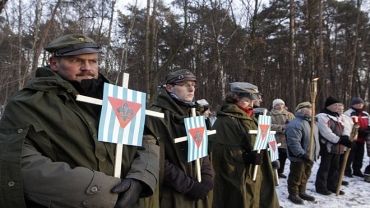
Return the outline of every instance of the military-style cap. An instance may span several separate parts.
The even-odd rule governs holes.
[[[98,53],[100,52],[100,48],[96,43],[95,41],[88,37],[80,34],[69,34],[60,37],[50,42],[44,49],[49,52],[53,53],[54,56],[68,56],[84,54]]]
[[[171,72],[167,75],[165,79],[166,84],[176,84],[180,83],[184,81],[196,81],[196,79],[195,75],[188,70],[184,69],[180,70],[179,70]]]
[[[259,94],[258,88],[257,86],[247,82],[232,82],[234,83],[230,83],[230,88],[231,92],[238,93],[246,93],[255,94]]]
[[[295,111],[298,111],[299,109],[306,108],[312,108],[312,104],[310,102],[306,101],[304,102],[302,102],[297,105],[295,109]]]

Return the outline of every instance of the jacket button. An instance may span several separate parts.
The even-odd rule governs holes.
[[[90,187],[92,188],[90,189],[92,193],[97,193],[98,192],[98,188],[96,186],[92,186],[94,187]]]
[[[88,207],[88,202],[87,201],[83,201],[82,203],[83,207]]]
[[[23,132],[23,129],[18,129],[17,132],[19,134]]]
[[[8,184],[9,187],[13,187],[15,184],[15,182],[13,181],[9,181]]]

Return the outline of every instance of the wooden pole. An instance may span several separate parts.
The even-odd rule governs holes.
[[[199,158],[195,160],[196,166],[196,170],[197,178],[198,182],[201,182],[201,171],[200,160]],[[196,108],[191,108],[191,111],[192,117],[196,117],[197,116],[196,113]]]
[[[346,166],[351,149],[352,148],[348,148],[346,152],[344,154],[343,159],[340,170],[339,175],[338,186],[337,184],[336,194],[338,197],[340,190],[340,189],[343,179]],[[352,131],[350,137],[351,141],[356,141],[357,139],[359,126],[358,121],[358,117],[354,117],[353,119],[355,123],[352,129]]]
[[[120,178],[121,174],[122,155],[123,148],[123,144],[117,144],[116,147],[115,161],[114,168],[114,177]],[[123,73],[122,82],[122,87],[127,88],[128,88],[129,73]]]
[[[253,181],[256,181],[257,172],[258,172],[259,165],[255,165],[254,168],[253,177]],[[263,115],[266,116],[267,112],[267,111],[265,108]],[[261,149],[257,150],[257,154],[260,154],[261,150],[259,150]]]
[[[314,154],[315,154],[314,147],[314,140],[315,120],[316,99],[317,93],[317,82],[319,78],[315,78],[312,80],[311,87],[311,93],[310,91],[311,99],[312,110],[311,113],[311,122],[310,137],[309,156],[312,161],[315,161]]]

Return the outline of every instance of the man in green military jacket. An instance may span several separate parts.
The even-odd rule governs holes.
[[[260,154],[252,150],[256,139],[256,135],[249,134],[249,130],[257,130],[257,122],[254,116],[253,109],[253,101],[259,98],[259,93],[256,86],[246,82],[235,82],[230,84],[231,90],[227,95],[224,104],[217,113],[217,119],[213,127],[217,132],[212,141],[212,160],[215,171],[215,175],[213,195],[213,208],[235,207],[242,208],[273,208],[280,207],[275,189],[273,170],[267,151],[263,149]],[[259,170],[255,181],[253,181],[253,174],[255,165],[259,165]]]
[[[209,193],[213,187],[213,170],[208,156],[200,159],[201,167],[201,183],[196,180],[195,161],[187,163],[187,142],[174,143],[175,138],[186,136],[184,118],[191,117],[191,108],[195,108],[194,95],[195,91],[196,77],[188,70],[183,69],[175,71],[169,73],[166,77],[165,85],[161,87],[159,94],[152,106],[152,110],[163,112],[165,116],[161,119],[152,117],[147,119],[145,133],[147,137],[159,138],[161,147],[160,172],[160,182],[157,191],[148,203],[153,207],[168,208],[202,208],[211,207],[210,197]]]
[[[33,207],[136,207],[139,197],[149,196],[153,193],[158,180],[159,166],[159,147],[156,140],[151,138],[144,138],[142,148],[123,146],[122,171],[121,178],[113,177],[115,144],[105,143],[97,141],[97,130],[101,107],[76,101],[76,95],[80,94],[102,99],[103,83],[108,81],[98,72],[98,55],[101,49],[93,40],[83,35],[71,34],[55,39],[45,49],[52,54],[48,66],[37,69],[36,77],[12,98],[9,102],[0,123],[0,207],[12,207],[16,208]]]

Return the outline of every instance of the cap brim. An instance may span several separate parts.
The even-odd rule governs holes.
[[[96,48],[83,48],[81,49],[80,49],[72,51],[65,53],[57,55],[60,56],[69,56],[78,55],[85,54],[100,53],[101,51],[100,49]]]

